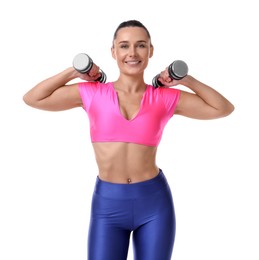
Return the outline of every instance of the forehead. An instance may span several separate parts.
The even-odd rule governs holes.
[[[116,39],[114,40],[117,42],[126,41],[130,42],[131,41],[144,41],[149,42],[150,40],[147,33],[144,28],[138,27],[126,27],[118,30]]]

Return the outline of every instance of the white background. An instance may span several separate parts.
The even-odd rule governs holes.
[[[67,1],[46,0],[42,1],[1,1],[0,8],[1,43],[0,54],[1,76],[0,118],[1,122],[0,139],[0,260],[25,260],[85,260],[87,256],[87,234],[91,197],[97,171],[89,135],[88,118],[81,108],[62,112],[47,112],[33,109],[25,105],[22,100],[23,94],[40,81],[71,66],[73,57],[80,52],[87,52],[108,76],[107,81],[114,81],[118,75],[117,66],[110,54],[113,33],[120,22],[130,19],[139,19],[150,31],[155,50],[144,78],[149,84],[155,75],[176,59],[184,59],[188,64],[190,74],[215,88],[229,99],[236,107],[235,112],[226,118],[209,121],[202,121],[174,116],[167,126],[158,153],[157,165],[164,171],[172,188],[176,210],[177,224],[176,240],[172,259],[183,260],[190,259],[204,260],[259,259],[258,244],[259,240],[258,181],[258,78],[258,10],[255,0],[211,1],[206,0],[158,1],[86,1],[81,0]],[[131,247],[128,259],[133,259]]]

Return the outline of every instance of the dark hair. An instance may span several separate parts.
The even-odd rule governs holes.
[[[136,20],[127,20],[129,21],[125,21],[120,24],[115,31],[113,38],[113,40],[115,40],[117,36],[118,31],[123,28],[128,27],[138,27],[143,28],[146,32],[149,38],[151,39],[151,38],[150,34],[148,30],[140,21]]]

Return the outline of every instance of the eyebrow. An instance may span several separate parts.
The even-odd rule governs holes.
[[[146,43],[148,42],[144,40],[141,40],[137,41],[137,43]],[[119,44],[124,43],[128,43],[130,41],[122,41],[118,42]]]

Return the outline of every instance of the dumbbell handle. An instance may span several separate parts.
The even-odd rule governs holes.
[[[169,65],[168,70],[169,75],[172,79],[179,80],[183,78],[187,75],[188,71],[188,67],[186,63],[184,61],[180,60],[175,60],[174,62]],[[152,83],[152,85],[156,88],[164,85],[157,79],[160,77],[160,74],[158,74],[153,78]]]
[[[73,60],[73,67],[80,73],[85,74],[83,73],[87,73],[90,71],[94,64],[93,60],[90,57],[90,56],[84,53],[80,53],[76,55]],[[102,83],[105,83],[106,81],[106,74],[100,69],[101,76],[95,81],[98,81]]]

